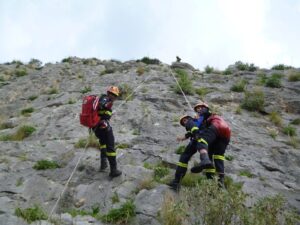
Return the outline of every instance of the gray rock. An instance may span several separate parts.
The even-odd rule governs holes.
[[[195,70],[193,66],[187,63],[181,62],[173,62],[171,66],[172,69],[182,69]]]

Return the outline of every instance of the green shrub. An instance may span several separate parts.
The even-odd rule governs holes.
[[[79,92],[83,94],[84,94],[92,91],[91,87],[87,86],[86,86]]]
[[[267,78],[265,85],[266,87],[279,88],[281,87],[281,79],[282,75],[281,74],[277,74],[275,73],[270,76],[272,77]]]
[[[248,68],[248,71],[253,72],[257,70],[258,68],[252,63],[251,63]]]
[[[29,96],[28,100],[33,101],[39,97],[35,95],[31,95],[33,96]]]
[[[209,66],[208,64],[205,68],[205,73],[210,74],[214,72],[214,68]]]
[[[126,99],[128,101],[133,100],[133,88],[127,84],[122,84],[119,86],[120,92],[120,96],[119,96],[121,100],[125,100]]]
[[[244,176],[249,178],[253,178],[255,176],[248,170],[243,170],[239,172],[239,173],[240,176]]]
[[[299,81],[300,81],[300,71],[293,71],[289,74],[288,79],[288,81],[292,82]]]
[[[90,147],[99,149],[100,147],[99,141],[97,137],[92,133],[93,134],[91,134],[86,138],[82,138],[77,141],[74,146],[76,148],[85,148],[87,144],[87,148],[89,148]]]
[[[243,100],[241,105],[242,107],[243,108],[250,111],[260,111],[263,109],[264,103],[264,93],[260,90],[257,89],[252,92],[245,92],[245,96]]]
[[[60,166],[57,162],[53,161],[45,160],[40,160],[38,161],[37,161],[33,167],[34,169],[39,170],[53,169],[60,168]]]
[[[54,87],[52,88],[48,91],[49,96],[50,95],[59,93],[58,92],[58,89]]]
[[[178,82],[184,93],[188,95],[193,95],[194,91],[193,84],[192,86],[192,81],[190,80],[186,71],[185,70],[177,69],[176,72],[178,79],[179,77]],[[181,94],[181,91],[178,85],[176,85],[174,91],[175,89],[175,93],[180,94]]]
[[[37,129],[31,126],[25,125],[23,126],[22,126],[17,130],[15,134],[5,135],[4,135],[0,137],[0,141],[20,141],[28,137]]]
[[[112,204],[114,204],[120,202],[119,196],[118,195],[115,191],[112,197],[111,196]]]
[[[145,70],[145,68],[143,67],[138,67],[136,71],[137,74],[140,75],[144,74]]]
[[[18,60],[13,60],[10,64],[9,62],[9,66],[11,64],[16,64],[18,66],[24,65],[24,63],[22,61]]]
[[[236,110],[235,108],[235,113],[239,115],[243,114],[242,113],[242,110],[241,106],[237,106]]]
[[[15,75],[18,77],[25,76],[28,74],[26,69],[19,69],[15,71]]]
[[[294,67],[283,65],[285,64],[278,64],[276,65],[275,65],[270,69],[275,70],[286,70],[291,69]]]
[[[280,113],[275,112],[271,112],[270,116],[269,117],[271,122],[277,126],[280,126],[278,127],[282,126],[282,119],[280,115],[278,114]]]
[[[125,143],[121,143],[116,145],[116,149],[126,149],[131,147],[129,144]]]
[[[131,218],[133,218],[135,215],[135,206],[132,200],[130,200],[122,204],[120,208],[112,209],[105,215],[101,216],[103,222],[108,223],[121,224],[125,224],[129,222]]]
[[[225,155],[225,160],[229,161],[233,161],[234,157],[230,155]]]
[[[187,173],[184,177],[181,182],[181,185],[185,187],[194,187],[198,185],[199,184],[203,183],[204,179],[205,180],[207,179],[203,176],[199,176],[199,174],[197,174]]]
[[[259,72],[258,77],[256,84],[259,85],[265,85],[267,80],[267,75],[264,73],[260,73]]]
[[[29,223],[31,223],[38,220],[44,220],[48,219],[48,217],[44,210],[39,206],[37,205],[33,206],[35,207],[25,209],[17,208],[15,210],[15,215],[22,218]]]
[[[102,71],[100,75],[111,74],[117,71],[113,68],[109,68],[105,69],[104,71]]]
[[[297,118],[293,120],[291,122],[292,125],[300,125],[300,118]]]
[[[72,63],[72,57],[68,57],[63,59],[62,58],[62,63]]]
[[[295,148],[295,149],[299,147],[299,139],[295,138],[297,137],[291,136],[290,135],[289,141],[288,139],[287,144]]]
[[[296,136],[296,128],[290,125],[287,126],[283,128],[283,133],[289,136]]]
[[[144,166],[144,168],[148,169],[152,169],[150,170],[154,169],[155,166],[150,164],[151,163],[145,162],[143,166]]]
[[[72,209],[67,212],[73,217],[75,217],[79,215],[82,216],[91,216],[95,218],[98,218],[102,216],[99,214],[100,210],[98,206],[93,206],[91,210],[90,211],[88,210],[82,210]]]
[[[68,104],[75,104],[76,102],[76,100],[74,99],[69,99],[68,102]]]
[[[21,109],[21,114],[24,115],[30,114],[30,113],[34,112],[34,108],[32,107],[28,108],[26,108],[22,110]]]
[[[155,167],[154,168],[154,180],[159,182],[161,179],[162,178],[169,174],[169,172],[170,172],[168,168],[161,166],[157,166]]]
[[[180,155],[181,154],[184,152],[186,147],[183,145],[179,146],[176,150],[175,153]]]
[[[228,68],[224,70],[222,74],[225,75],[231,75],[232,74],[232,70],[229,68]]]
[[[235,64],[236,68],[241,71],[247,71],[249,67],[249,65],[240,61],[237,61]]]
[[[159,65],[160,63],[160,61],[159,60],[154,58],[155,59],[152,59],[148,57],[144,57],[140,60],[137,60],[137,62],[142,62],[146,64],[152,64]]]
[[[245,90],[245,89],[247,82],[245,79],[240,79],[242,80],[237,81],[237,83],[233,84],[230,90],[236,92],[244,92]]]
[[[210,89],[205,87],[201,87],[203,88],[199,88],[195,89],[196,94],[197,94],[202,97],[209,93],[213,91],[213,90]]]

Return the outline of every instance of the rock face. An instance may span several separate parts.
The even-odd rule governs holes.
[[[49,214],[81,156],[81,161],[76,171],[55,211],[54,217],[60,218],[60,224],[105,224],[92,217],[79,215],[73,218],[69,213],[73,208],[89,210],[97,205],[102,213],[106,213],[112,208],[116,208],[131,198],[136,206],[136,216],[131,224],[160,224],[159,212],[164,194],[170,191],[165,185],[159,184],[149,187],[149,182],[153,177],[153,170],[145,167],[162,163],[170,168],[170,178],[172,177],[179,157],[175,152],[179,145],[176,141],[176,136],[184,134],[185,130],[178,125],[178,117],[190,110],[182,95],[176,94],[171,87],[176,84],[170,73],[171,67],[166,64],[156,65],[148,65],[131,61],[125,62],[72,58],[62,63],[48,64],[41,67],[13,64],[0,66],[0,119],[1,124],[0,137],[4,140],[0,142],[0,225],[27,224],[24,220],[15,216],[15,209],[31,207],[38,203]],[[240,115],[235,112],[245,93],[230,92],[231,86],[241,79],[246,79],[248,83],[247,90],[251,91],[257,84],[258,78],[256,72],[247,73],[239,72],[229,75],[194,73],[194,69],[190,64],[175,62],[171,68],[185,68],[195,88],[207,88],[212,91],[203,97],[196,94],[187,97],[193,106],[200,98],[206,101],[229,122],[232,129],[232,138],[227,152],[234,160],[225,162],[227,175],[244,183],[244,191],[250,194],[250,202],[266,195],[280,193],[286,197],[290,207],[294,207],[300,213],[300,154],[299,147],[289,145],[291,139],[271,122],[267,114],[277,111],[282,119],[283,126],[300,117],[299,81],[289,83],[286,73],[282,80],[282,88],[261,87],[265,95],[264,114],[254,113],[243,110]],[[117,85],[130,92],[135,90],[132,98],[126,102],[122,100],[116,101],[114,106],[115,112],[111,120],[117,144],[118,164],[123,173],[121,177],[110,180],[107,172],[98,172],[99,164],[99,149],[89,147],[86,152],[73,146],[82,138],[87,138],[89,131],[78,123],[82,97],[87,94],[100,94],[106,92],[106,88],[111,85]],[[35,131],[22,141],[4,141],[7,135],[15,134],[22,125],[29,125],[35,127]],[[52,160],[59,163],[60,168],[44,170],[36,170],[32,167],[40,160]],[[280,131],[274,140],[270,135],[272,129]],[[241,176],[241,171],[248,171],[252,177]],[[200,155],[196,154],[191,161],[198,161]],[[299,136],[299,125],[294,125],[296,132]],[[23,75],[15,71],[27,71]],[[52,224],[43,220],[42,224]],[[272,71],[266,71],[269,77]]]

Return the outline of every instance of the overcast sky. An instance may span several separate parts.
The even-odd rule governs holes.
[[[0,63],[6,62],[15,59],[27,62],[32,58],[36,58],[44,62],[55,62],[69,56],[88,57],[96,57],[102,59],[117,59],[123,61],[141,58],[145,56],[159,59],[168,64],[175,60],[176,55],[180,56],[182,60],[202,69],[207,65],[222,69],[239,60],[267,68],[280,63],[300,67],[300,0],[0,0]]]

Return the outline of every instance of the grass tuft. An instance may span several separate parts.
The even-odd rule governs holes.
[[[34,169],[39,170],[53,169],[60,168],[60,166],[57,162],[53,161],[45,160],[40,160],[38,161],[37,161],[33,167]]]
[[[188,95],[193,95],[194,93],[194,89],[192,83],[192,81],[190,80],[186,71],[181,69],[177,69],[176,71],[175,69],[178,78],[178,82],[184,93]],[[177,83],[174,89],[175,93],[180,94],[181,94],[181,91]]]
[[[244,92],[247,84],[247,81],[244,79],[240,79],[242,80],[238,80],[235,84],[234,83],[230,89],[231,91],[238,92]]]
[[[243,100],[241,105],[242,107],[243,108],[250,111],[259,111],[263,110],[264,102],[264,94],[261,90],[257,89],[251,92],[245,92],[245,96]]]
[[[19,208],[16,208],[15,211],[15,215],[22,218],[29,223],[31,223],[38,220],[46,220],[48,217],[44,210],[39,206],[37,205],[33,206],[35,207],[23,209]]]

